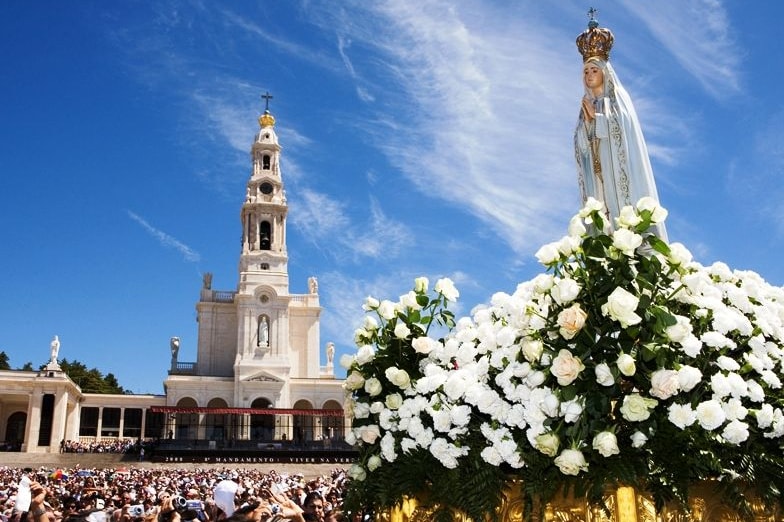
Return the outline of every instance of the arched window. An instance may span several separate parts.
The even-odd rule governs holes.
[[[314,434],[316,431],[316,426],[315,417],[307,415],[294,415],[293,420],[293,444],[300,446],[308,446],[314,439]],[[297,400],[293,406],[294,409],[306,410],[313,409],[313,406],[308,400]]]
[[[262,158],[262,169],[265,170],[270,170],[271,162],[271,158],[270,156],[265,154]]]
[[[272,234],[270,222],[264,221],[260,223],[259,232],[259,244],[261,250],[270,250],[272,242]]]
[[[262,415],[252,414],[250,417],[250,436],[252,440],[261,441],[270,441],[274,439],[275,423],[275,415]],[[269,399],[261,397],[254,400],[251,404],[251,408],[265,409],[273,407]]]

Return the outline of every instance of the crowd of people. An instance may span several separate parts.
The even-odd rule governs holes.
[[[97,440],[89,442],[66,440],[61,441],[60,446],[60,451],[66,453],[125,453],[136,448],[138,444],[135,439],[116,439],[118,440],[104,441]]]
[[[248,469],[159,469],[139,468],[58,470],[0,467],[0,522],[279,522],[283,521],[354,522],[369,520],[371,516],[364,513],[344,513],[343,499],[347,482],[346,471],[337,468],[330,474],[307,480],[302,474],[290,475],[274,471],[264,472]]]

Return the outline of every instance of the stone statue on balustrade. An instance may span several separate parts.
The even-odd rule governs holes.
[[[171,362],[172,369],[176,367],[178,359],[178,354],[180,346],[180,338],[175,336],[170,338]]]
[[[333,342],[328,342],[326,346],[327,364],[329,366],[333,366],[334,362],[335,348],[335,346]]]
[[[58,335],[55,335],[53,339],[50,344],[50,357],[49,364],[57,364],[58,356],[59,355],[60,343]]]

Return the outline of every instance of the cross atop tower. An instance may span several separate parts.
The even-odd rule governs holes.
[[[265,100],[265,111],[269,111],[269,103],[270,99],[273,99],[273,97],[267,90],[264,94],[260,96]]]

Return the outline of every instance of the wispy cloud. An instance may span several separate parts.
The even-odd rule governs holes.
[[[684,2],[640,2],[636,0],[623,0],[622,4],[633,13],[646,25],[661,46],[674,56],[677,60],[700,84],[704,90],[716,99],[727,99],[741,91],[740,74],[741,56],[733,35],[739,33],[733,32],[727,12],[719,0],[695,0]]]
[[[156,228],[150,224],[143,218],[128,209],[127,213],[131,219],[141,225],[143,229],[147,232],[163,246],[167,248],[172,248],[178,251],[187,262],[197,263],[201,260],[199,253],[195,251],[180,241],[168,234]]]
[[[522,18],[512,23],[503,15],[491,12],[479,13],[445,2],[415,2],[373,3],[360,23],[342,18],[325,20],[346,38],[378,51],[385,76],[376,81],[379,111],[364,123],[363,130],[422,193],[448,201],[478,216],[518,252],[528,251],[544,239],[551,237],[579,202],[571,150],[571,129],[580,92],[572,49],[561,51],[548,39],[541,38],[541,29]],[[573,35],[563,36],[564,48],[572,43]],[[562,80],[574,76],[575,86]]]
[[[412,234],[406,225],[387,216],[378,201],[372,198],[366,213],[368,219],[364,221],[350,218],[343,203],[337,201],[325,194],[304,187],[299,189],[296,198],[289,202],[292,209],[290,222],[299,229],[302,236],[329,253],[335,258],[345,259],[349,253],[355,262],[362,259],[383,257],[392,258],[397,255],[403,245],[409,242]],[[337,244],[341,248],[332,248]]]

